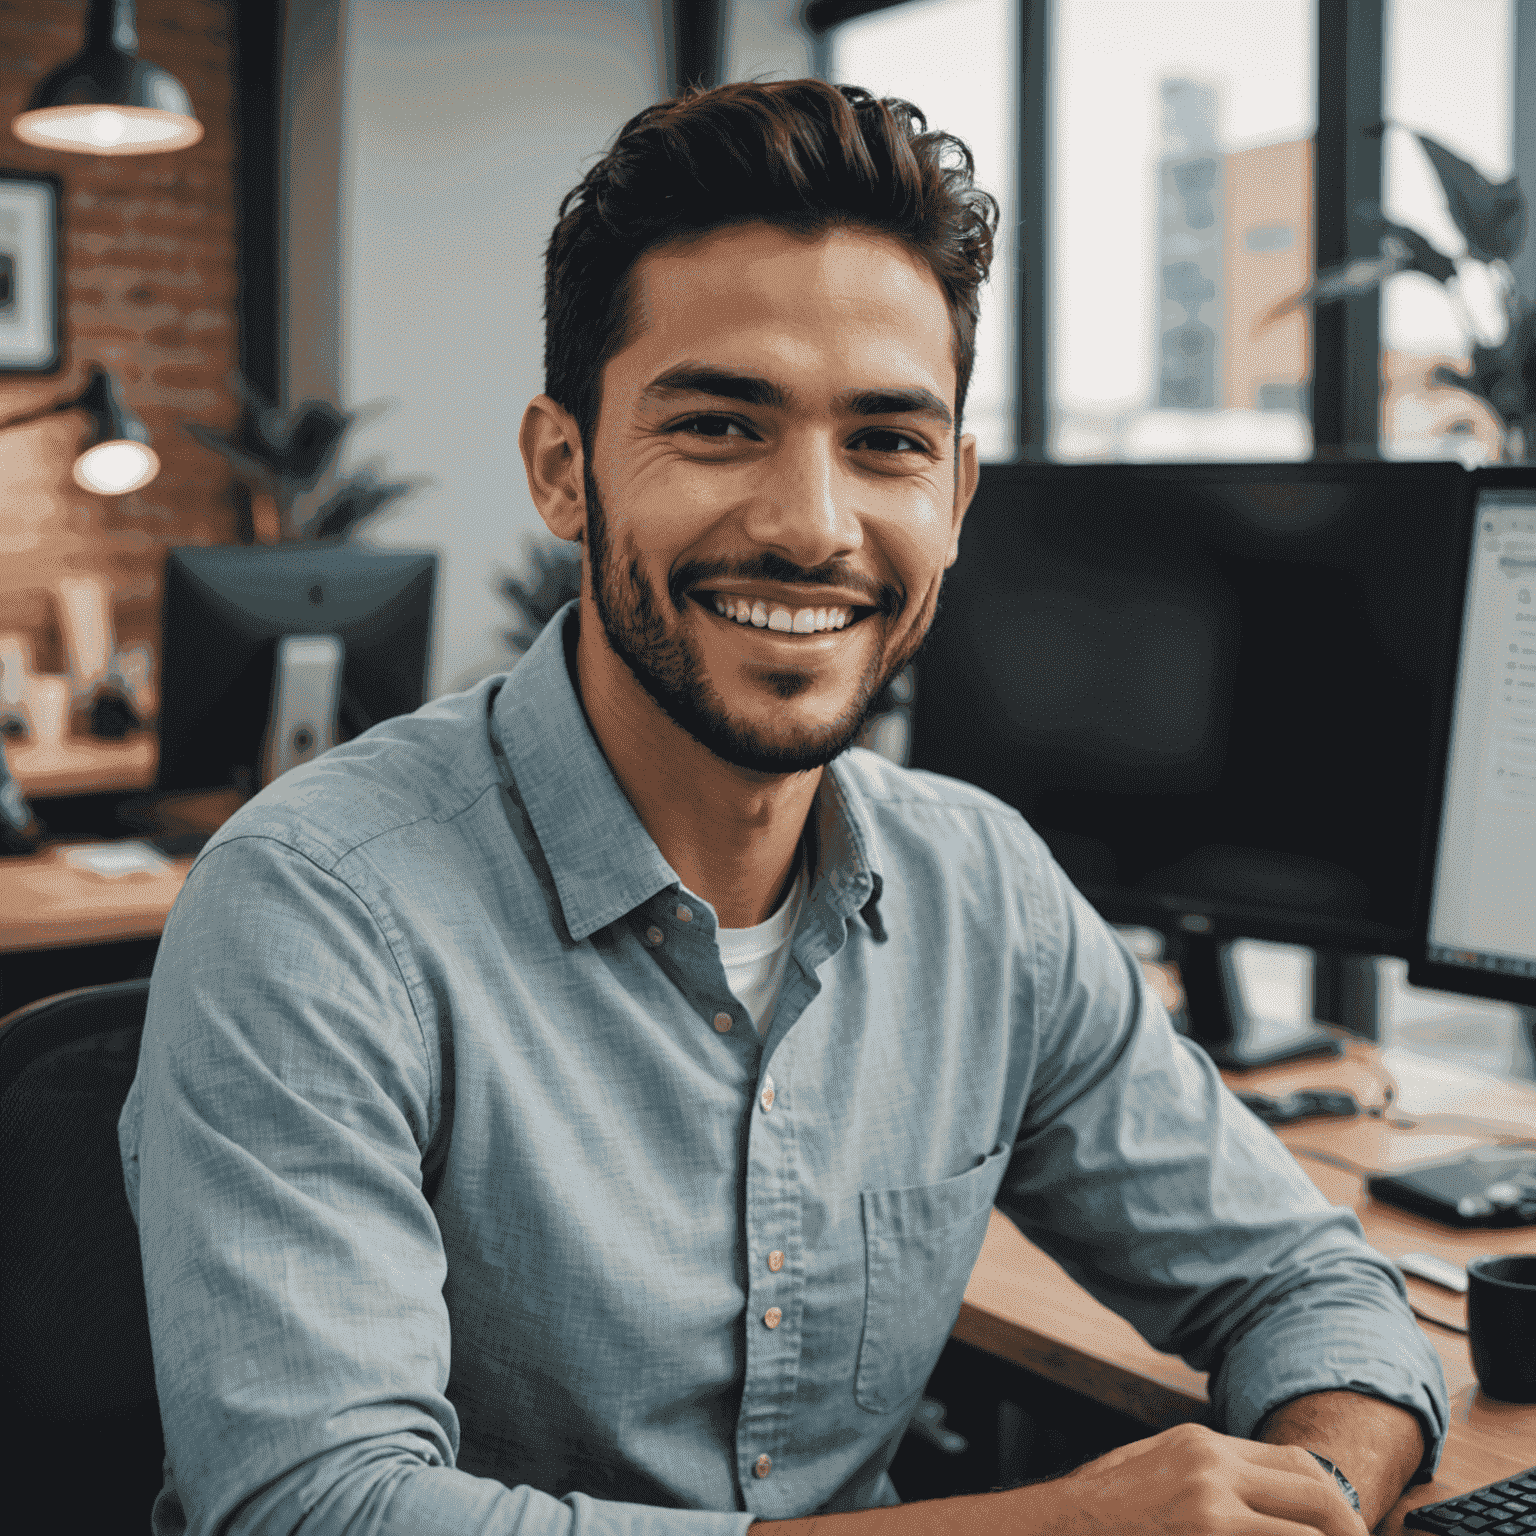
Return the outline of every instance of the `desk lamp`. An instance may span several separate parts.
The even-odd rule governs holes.
[[[34,146],[89,154],[122,155],[158,153],[189,147],[200,141],[204,131],[184,87],[167,71],[139,58],[134,0],[90,0],[84,48],[43,79],[11,126],[17,137]]]
[[[149,433],[141,420],[124,405],[116,379],[104,369],[93,364],[84,388],[79,395],[0,424],[0,431],[34,422],[52,415],[81,409],[91,420],[91,435],[74,460],[71,476],[82,489],[105,495],[119,495],[145,486],[159,473],[160,461],[150,445]]]
[[[83,489],[100,494],[117,495],[141,488],[155,478],[161,468],[144,423],[124,405],[116,379],[99,365],[92,365],[85,387],[77,396],[39,409],[0,424],[0,432],[35,422],[51,415],[80,410],[90,419],[90,432],[72,465],[72,479]],[[88,707],[93,735],[118,740],[139,723],[123,680],[109,665],[103,683]],[[14,735],[18,712],[4,712],[4,725]],[[108,658],[115,662],[113,648],[108,645]]]

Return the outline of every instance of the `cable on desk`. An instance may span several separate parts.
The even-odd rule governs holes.
[[[1493,1144],[1514,1147],[1526,1147],[1536,1145],[1530,1136],[1510,1122],[1501,1122],[1482,1117],[1457,1114],[1453,1112],[1433,1112],[1400,1118],[1384,1118],[1383,1123],[1395,1130],[1411,1131],[1461,1128],[1489,1138]]]
[[[1444,1320],[1426,1313],[1410,1303],[1410,1309],[1415,1317],[1420,1320],[1456,1333],[1464,1335],[1468,1334],[1468,1327]]]
[[[1361,1165],[1332,1153],[1318,1149],[1287,1144],[1287,1148],[1293,1155],[1307,1157],[1351,1172],[1363,1178],[1380,1173],[1384,1170]],[[1493,1144],[1518,1149],[1536,1147],[1536,1140],[1524,1138],[1519,1140],[1507,1139],[1496,1140]],[[1447,1116],[1448,1119],[1465,1120],[1469,1123],[1473,1123],[1470,1117]],[[1472,1148],[1462,1155],[1468,1155],[1478,1149]]]
[[[1364,1178],[1378,1171],[1353,1162],[1335,1154],[1312,1148],[1287,1144],[1287,1150],[1297,1156],[1304,1156],[1343,1169]]]
[[[1383,1102],[1377,1106],[1363,1106],[1363,1114],[1378,1119],[1391,1128],[1399,1131],[1460,1127],[1492,1138],[1495,1144],[1516,1147],[1536,1145],[1524,1130],[1507,1122],[1449,1112],[1431,1112],[1416,1114],[1401,1111],[1395,1118],[1390,1112],[1400,1096],[1396,1077],[1380,1058],[1379,1053],[1373,1053],[1363,1064],[1379,1083],[1383,1092]]]

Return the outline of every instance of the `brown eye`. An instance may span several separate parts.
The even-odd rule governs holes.
[[[923,445],[907,434],[891,429],[872,429],[861,434],[853,443],[854,448],[862,446],[874,452],[898,452],[921,451]]]
[[[726,416],[707,415],[693,418],[679,424],[679,430],[692,435],[713,438],[723,438],[733,435],[745,437],[747,433],[740,423]]]

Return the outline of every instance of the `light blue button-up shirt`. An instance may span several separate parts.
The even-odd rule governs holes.
[[[1240,1436],[1292,1396],[1348,1386],[1415,1411],[1435,1465],[1447,1416],[1439,1362],[1408,1311],[1402,1281],[1172,1028],[1131,955],[1068,882],[1020,815],[976,789],[850,750],[825,772],[812,820],[814,876],[766,1039],[727,988],[709,906],[689,898],[612,776],[573,687],[577,613],[566,608],[512,673],[382,725],[284,777],[241,810],[203,850],[169,921],[155,970],[138,1071],[119,1126],[128,1192],[139,1224],[168,1468],[155,1531],[450,1533],[741,1536],[753,1520],[896,1503],[886,1468],[957,1313],[993,1204],[1155,1345],[1211,1372],[1214,1422]]]

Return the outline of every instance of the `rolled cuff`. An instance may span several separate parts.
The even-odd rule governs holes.
[[[1404,1304],[1402,1320],[1387,1310],[1343,1308],[1331,1313],[1312,1311],[1287,1312],[1254,1328],[1228,1353],[1210,1386],[1214,1418],[1232,1435],[1251,1439],[1268,1414],[1296,1398],[1318,1392],[1348,1390],[1375,1397],[1407,1409],[1417,1417],[1424,1437],[1425,1454],[1409,1486],[1430,1480],[1442,1454],[1448,1419],[1448,1398],[1440,1359]]]

